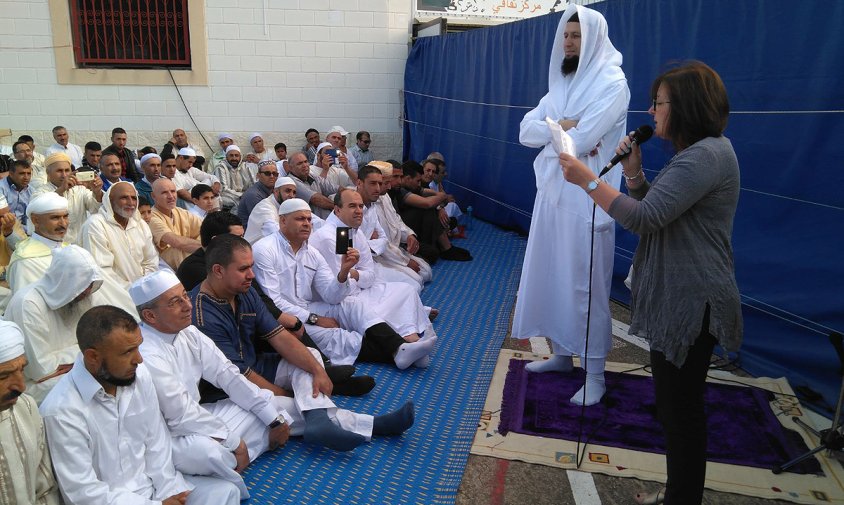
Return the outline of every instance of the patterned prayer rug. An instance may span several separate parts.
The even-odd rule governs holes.
[[[424,370],[412,368],[403,372],[386,365],[362,364],[358,366],[359,373],[375,376],[378,386],[363,398],[335,397],[338,406],[363,413],[383,413],[399,407],[409,399],[416,403],[416,421],[412,429],[400,437],[379,437],[349,453],[339,453],[305,444],[294,437],[281,449],[265,454],[250,465],[244,476],[252,496],[248,504],[450,504],[454,503],[500,348],[509,326],[509,316],[515,300],[526,241],[514,233],[505,232],[489,224],[475,220],[468,231],[468,239],[456,241],[457,245],[468,248],[475,259],[470,262],[438,262],[434,267],[434,280],[423,290],[424,304],[439,308],[440,314],[434,325],[439,338],[431,367]]]

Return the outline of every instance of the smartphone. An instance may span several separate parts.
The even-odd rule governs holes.
[[[335,253],[339,255],[345,255],[349,248],[353,247],[353,242],[351,234],[351,229],[347,227],[336,227],[336,240]]]
[[[332,156],[334,164],[335,162],[336,164],[338,160],[338,156],[339,152],[338,149],[326,149],[325,154]]]
[[[76,172],[75,176],[78,182],[89,182],[94,180],[96,173],[92,170],[85,170],[81,169]]]

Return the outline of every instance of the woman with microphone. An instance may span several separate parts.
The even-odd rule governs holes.
[[[650,182],[642,169],[641,150],[628,136],[621,141],[617,153],[630,153],[622,162],[629,197],[604,183],[576,158],[561,153],[560,162],[567,182],[581,186],[592,199],[623,227],[641,237],[633,262],[631,321],[629,333],[648,339],[658,414],[666,440],[667,488],[654,494],[637,494],[637,502],[693,505],[701,503],[705,478],[707,444],[704,393],[710,358],[716,342],[729,351],[736,351],[741,344],[742,322],[739,294],[735,279],[731,235],[740,187],[739,167],[732,145],[723,134],[730,113],[726,89],[717,73],[702,62],[690,62],[657,76],[651,87],[652,106],[648,112],[653,117],[656,135],[671,142],[676,154]]]

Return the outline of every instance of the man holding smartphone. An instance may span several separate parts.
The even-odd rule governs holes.
[[[102,179],[93,176],[93,172],[89,172],[92,176],[88,181],[79,181],[72,172],[70,159],[65,153],[54,153],[45,160],[45,165],[47,172],[47,182],[35,188],[33,196],[47,192],[54,192],[68,200],[69,224],[63,241],[72,244],[79,244],[81,228],[90,213],[94,213],[98,211],[101,205],[103,194],[102,188],[103,184]]]

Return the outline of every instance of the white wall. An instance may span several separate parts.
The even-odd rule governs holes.
[[[353,133],[361,129],[372,131],[374,152],[381,157],[398,157],[401,151],[400,96],[408,47],[411,0],[205,0],[209,65],[208,86],[179,86],[187,105],[195,120],[215,148],[216,134],[223,131],[234,133],[243,147],[251,131],[261,131],[269,144],[284,140],[291,150],[304,144],[304,131],[311,126],[323,132],[336,123]],[[58,123],[70,129],[72,142],[80,144],[92,139],[107,144],[111,128],[122,125],[129,133],[129,146],[138,147],[149,144],[160,148],[177,126],[185,129],[195,144],[200,140],[173,86],[114,85],[57,85],[48,0],[1,1],[3,16],[0,32],[0,128],[10,128],[15,139],[24,132],[35,136],[41,149],[53,142],[49,130]],[[12,139],[3,137],[0,142],[8,145]]]

